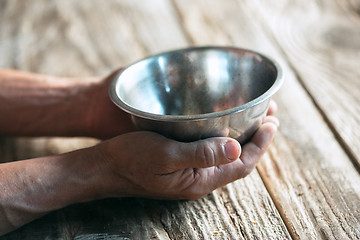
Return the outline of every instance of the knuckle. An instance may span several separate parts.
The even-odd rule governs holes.
[[[253,169],[248,167],[246,167],[242,173],[240,177],[240,178],[244,178],[250,174]]]
[[[201,161],[204,165],[208,167],[217,165],[216,164],[216,152],[211,145],[206,143],[207,142],[203,142],[197,145],[195,157],[197,161]]]
[[[242,164],[241,170],[238,173],[238,178],[241,179],[239,178],[244,178],[250,174],[255,167],[254,165],[250,164],[245,161],[242,161],[240,160]]]
[[[176,167],[172,165],[175,163],[174,162],[173,160],[176,159],[182,155],[178,152],[178,148],[176,144],[170,141],[169,141],[165,143],[164,142],[161,148],[162,149],[161,153],[157,156],[162,165],[166,166],[167,167]]]

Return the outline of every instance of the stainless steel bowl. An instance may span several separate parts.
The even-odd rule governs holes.
[[[283,80],[282,70],[275,61],[259,53],[243,49],[228,47],[196,47],[172,51],[148,57],[127,67],[114,78],[109,90],[110,97],[115,104],[123,110],[131,114],[132,120],[136,127],[141,130],[148,130],[157,132],[167,137],[180,141],[190,141],[217,136],[229,136],[235,138],[241,143],[249,139],[259,127],[266,114],[271,96],[279,89]]]

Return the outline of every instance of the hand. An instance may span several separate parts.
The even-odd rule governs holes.
[[[103,157],[104,165],[108,170],[108,182],[111,187],[109,191],[109,196],[138,196],[165,199],[197,199],[211,192],[215,189],[248,175],[255,167],[261,157],[267,150],[277,129],[278,121],[274,116],[267,116],[261,126],[249,142],[241,148],[239,143],[234,139],[222,137],[216,138],[211,138],[190,143],[183,143],[168,139],[158,134],[150,132],[135,132],[123,135],[104,142],[98,146]],[[277,107],[273,102],[268,112],[272,115]]]
[[[84,202],[107,197],[138,196],[162,199],[197,199],[230,182],[246,176],[256,165],[262,155],[267,149],[276,131],[278,123],[276,117],[268,116],[250,141],[241,148],[236,140],[223,137],[206,139],[190,143],[183,143],[168,139],[158,134],[150,132],[135,132],[124,134],[112,139],[103,142],[96,146],[58,155],[0,164],[0,181],[3,190],[0,195],[0,206],[6,211],[0,211],[0,235],[12,230],[46,213],[75,203]],[[268,113],[273,113],[275,108],[273,103]]]
[[[113,79],[122,69],[120,69],[115,71],[108,76],[101,79],[99,83],[93,86],[89,92],[88,90],[87,98],[89,102],[85,117],[79,121],[83,122],[79,124],[85,124],[85,131],[87,135],[98,138],[103,139],[107,139],[125,133],[130,132],[136,130],[132,123],[128,114],[116,106],[111,100],[108,93],[110,85]]]

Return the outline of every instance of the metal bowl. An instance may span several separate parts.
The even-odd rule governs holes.
[[[115,104],[123,110],[131,114],[132,121],[138,129],[154,131],[173,139],[180,141],[190,141],[217,136],[229,136],[235,138],[242,143],[250,138],[258,128],[266,114],[271,96],[279,89],[283,80],[282,70],[275,61],[259,53],[243,49],[228,47],[195,47],[172,51],[148,57],[129,66],[117,75],[113,80],[109,90],[110,97]]]

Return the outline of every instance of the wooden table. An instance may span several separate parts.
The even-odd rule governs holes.
[[[154,0],[150,1],[130,0],[87,1],[55,0],[24,1],[20,0],[0,0],[0,67],[64,76],[105,75],[115,69],[151,54],[192,45],[228,45],[253,49],[271,56],[279,61],[283,67],[286,77],[284,85],[275,97],[279,107],[278,115],[281,125],[272,146],[256,169],[246,178],[228,185],[197,201],[161,201],[132,198],[120,199],[107,199],[95,202],[74,205],[49,214],[5,236],[0,239],[349,239],[360,239],[360,0],[323,0],[313,1],[291,0],[272,1],[250,0],[176,0]],[[98,140],[79,138],[0,138],[0,161],[2,162],[60,153],[95,144]]]

